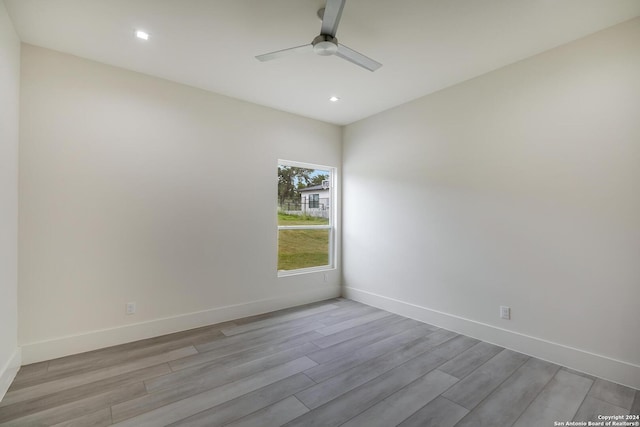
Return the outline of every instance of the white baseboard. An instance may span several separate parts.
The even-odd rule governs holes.
[[[343,287],[343,293],[344,297],[394,313],[430,324],[522,353],[601,378],[640,390],[640,366],[583,350],[578,349],[471,320],[369,292],[349,287]]]
[[[18,346],[14,352],[10,359],[6,362],[4,366],[0,368],[0,400],[1,402],[9,387],[13,381],[22,363],[21,360],[21,350]]]
[[[342,291],[336,286],[324,286],[313,290],[289,294],[285,296],[214,308],[207,310],[174,316],[117,327],[93,331],[81,334],[54,338],[49,340],[22,344],[22,364],[29,364],[134,341],[191,329],[250,316],[340,296]]]

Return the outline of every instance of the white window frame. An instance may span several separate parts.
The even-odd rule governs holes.
[[[329,230],[329,248],[328,265],[319,266],[304,268],[293,270],[277,270],[278,277],[283,277],[301,274],[326,271],[335,269],[336,248],[335,244],[336,234],[336,229],[335,224],[337,212],[337,203],[335,202],[336,194],[335,184],[336,185],[337,168],[335,167],[288,160],[278,159],[277,166],[285,166],[327,171],[329,172],[329,200],[330,206],[329,225],[319,225],[307,226],[303,225],[291,226],[282,226],[277,223],[278,221],[276,215],[277,235],[279,240],[279,231],[284,230],[324,229]],[[276,247],[276,264],[278,259],[279,242],[277,240]],[[277,208],[277,196],[276,198],[276,210]]]

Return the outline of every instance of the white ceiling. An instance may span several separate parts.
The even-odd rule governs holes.
[[[316,11],[325,4],[323,0],[4,0],[18,34],[24,42],[156,76],[263,105],[336,124],[347,124],[411,100],[501,67],[640,15],[640,0],[347,0],[337,35],[340,42],[382,63],[383,67],[372,73],[336,57],[321,57],[312,53],[263,63],[256,60],[255,55],[308,43],[321,31]],[[144,42],[133,37],[134,29],[143,29],[151,34],[150,41]],[[342,98],[337,104],[327,101],[332,94]]]

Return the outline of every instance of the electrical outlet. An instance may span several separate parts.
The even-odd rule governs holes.
[[[500,318],[508,320],[510,320],[510,307],[506,306],[500,306]]]
[[[126,312],[124,312],[128,315],[131,315],[135,313],[136,311],[136,303],[134,302],[130,302],[126,304]]]

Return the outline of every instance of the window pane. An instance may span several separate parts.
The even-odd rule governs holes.
[[[329,264],[329,246],[330,230],[326,229],[303,229],[301,230],[279,230],[278,243],[278,270],[292,270],[312,267],[325,266]]]
[[[313,209],[318,209],[320,205],[319,204],[319,194],[310,194],[308,198],[308,202],[307,204],[308,208]]]

